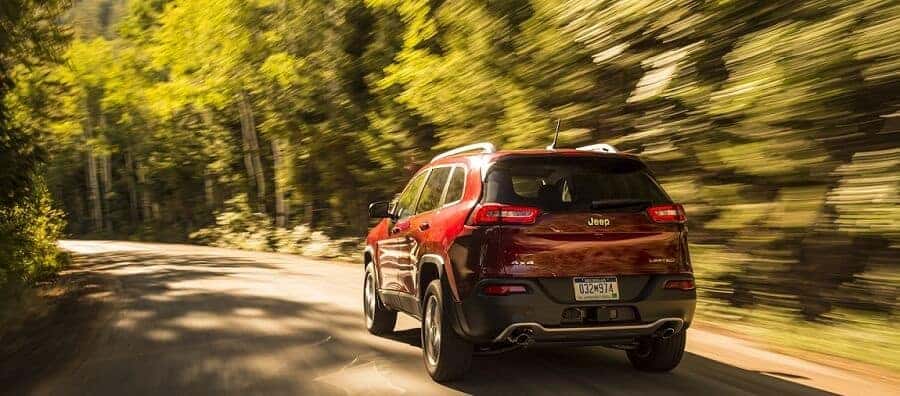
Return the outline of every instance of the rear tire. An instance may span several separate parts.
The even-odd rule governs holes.
[[[473,349],[473,345],[460,337],[454,330],[450,322],[449,311],[451,304],[448,297],[443,294],[440,280],[434,280],[429,284],[424,297],[422,327],[422,338],[423,356],[426,368],[431,377],[438,382],[449,381],[460,378],[467,372],[471,364]]]
[[[377,285],[375,281],[375,274],[372,262],[366,265],[364,285],[364,311],[366,322],[366,328],[371,334],[378,335],[384,335],[392,332],[395,326],[397,318],[397,312],[389,309],[383,304],[377,291]]]
[[[684,353],[686,341],[686,328],[668,339],[662,339],[656,338],[648,341],[635,350],[628,350],[627,353],[628,358],[634,368],[644,371],[657,372],[665,372],[670,371],[679,365]]]

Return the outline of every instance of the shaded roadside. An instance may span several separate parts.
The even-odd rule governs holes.
[[[115,282],[103,273],[90,271],[89,267],[74,265],[71,269],[64,271],[50,281],[37,286],[13,308],[14,312],[0,326],[0,384],[11,394],[25,394],[40,378],[50,376],[77,360],[79,354],[90,347],[104,318],[114,314],[110,304]]]

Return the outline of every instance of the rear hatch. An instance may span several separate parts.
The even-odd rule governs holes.
[[[683,209],[673,203],[641,162],[632,158],[615,156],[520,156],[500,160],[491,167],[486,175],[482,203],[475,213],[474,222],[494,221],[500,227],[499,257],[483,269],[483,277],[513,277],[558,278],[612,275],[641,275],[690,272],[685,246]],[[492,214],[502,214],[503,219],[491,218]]]

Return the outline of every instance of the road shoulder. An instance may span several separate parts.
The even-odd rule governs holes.
[[[13,394],[28,394],[45,378],[49,378],[62,370],[69,370],[93,344],[102,322],[114,312],[112,305],[115,286],[114,280],[82,265],[76,260],[69,269],[63,271],[54,279],[42,283],[27,291],[13,313],[8,316],[0,328],[0,383]]]
[[[750,347],[802,360],[812,364],[819,365],[838,370],[848,372],[860,377],[864,377],[900,390],[900,375],[885,368],[843,358],[814,352],[780,346],[776,344],[767,343],[757,338],[705,321],[695,321],[691,327],[719,335],[738,339]]]

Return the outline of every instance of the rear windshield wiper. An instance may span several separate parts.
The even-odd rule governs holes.
[[[651,200],[633,199],[612,199],[608,200],[591,201],[591,210],[597,210],[618,209],[627,208],[632,208],[636,210],[643,210],[651,205]]]

